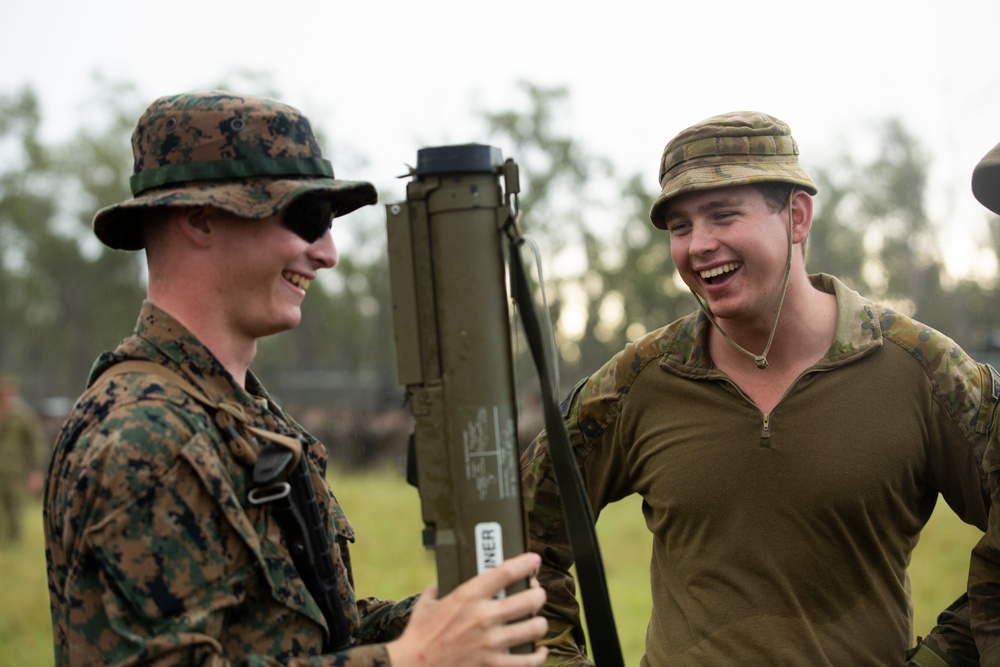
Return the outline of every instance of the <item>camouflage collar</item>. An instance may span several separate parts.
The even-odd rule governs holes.
[[[817,363],[816,368],[828,368],[840,365],[867,354],[881,346],[883,337],[877,306],[833,276],[821,273],[808,276],[817,289],[836,296],[838,305],[837,328],[834,341],[826,355]],[[689,375],[702,377],[717,372],[708,354],[707,339],[712,324],[700,309],[660,331],[661,346],[663,345],[663,363],[673,369]]]
[[[837,326],[834,341],[827,353],[817,366],[822,367],[829,367],[842,364],[869,353],[882,345],[883,333],[880,322],[880,310],[877,305],[850,288],[834,276],[820,273],[809,276],[811,281],[816,288],[836,296],[838,305]]]
[[[105,353],[97,361],[91,372],[91,382],[113,364],[126,359],[142,359],[154,361],[179,372],[203,391],[213,401],[235,401],[249,408],[255,406],[261,398],[268,399],[267,395],[259,380],[248,370],[245,390],[237,384],[229,373],[200,340],[171,315],[147,300],[143,302],[134,330],[134,335],[124,340],[113,353]]]

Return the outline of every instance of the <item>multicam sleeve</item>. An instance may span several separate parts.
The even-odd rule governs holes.
[[[550,648],[546,666],[574,667],[593,664],[586,656],[586,645],[574,578],[571,572],[574,560],[565,526],[559,489],[550,455],[548,435],[544,430],[526,450],[522,457],[523,490],[528,521],[529,549],[539,554],[543,560],[537,579],[547,593],[547,601],[542,611],[549,624],[549,631],[542,643]],[[607,424],[618,412],[618,402],[626,392],[620,390],[622,383],[632,376],[627,354],[623,353],[613,359],[595,374],[579,383],[562,404],[562,414],[573,452],[584,479],[588,479],[587,467],[614,467],[614,462],[604,458],[599,445],[611,430]],[[587,492],[596,516],[606,503],[618,498],[610,498],[605,488],[594,488],[608,481],[608,476],[598,475],[603,481],[599,482],[592,476]]]
[[[590,665],[585,652],[585,642],[580,615],[580,610],[575,593],[575,581],[571,572],[573,557],[565,529],[559,492],[548,450],[546,433],[542,432],[522,456],[523,490],[528,520],[529,549],[541,555],[542,561],[538,576],[539,583],[547,592],[547,599],[541,614],[547,618],[549,626],[548,634],[540,643],[550,648],[546,667]]]

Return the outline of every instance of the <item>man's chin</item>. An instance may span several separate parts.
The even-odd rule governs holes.
[[[284,332],[298,327],[301,322],[302,316],[300,311],[297,308],[294,312],[290,312],[285,314],[279,319],[266,323],[256,332],[255,337],[262,338]]]
[[[707,305],[715,319],[721,322],[730,321],[741,318],[742,312],[737,306],[732,303],[725,300],[713,300],[702,297],[704,301]]]

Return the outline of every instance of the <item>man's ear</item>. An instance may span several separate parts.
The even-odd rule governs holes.
[[[176,218],[176,223],[182,236],[198,247],[206,247],[211,244],[214,228],[212,217],[212,213],[208,207],[199,206],[197,207],[183,207],[180,213]]]
[[[793,194],[791,202],[792,224],[792,239],[793,243],[802,243],[807,237],[812,225],[813,209],[813,198],[805,191],[796,189]]]

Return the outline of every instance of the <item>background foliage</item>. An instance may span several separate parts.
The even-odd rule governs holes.
[[[48,146],[39,138],[44,112],[31,88],[0,96],[0,370],[21,376],[24,395],[37,405],[46,397],[75,397],[95,356],[129,333],[144,292],[142,254],[111,251],[98,244],[89,228],[95,209],[128,198],[127,183],[131,171],[130,132],[145,104],[130,85],[97,80],[92,121],[63,143]],[[570,102],[567,90],[524,83],[524,109],[482,113],[485,142],[498,144],[521,165],[523,226],[541,247],[545,286],[559,346],[565,388],[603,364],[623,343],[690,311],[694,302],[675,276],[665,235],[657,235],[645,217],[655,193],[646,174],[617,174],[603,156],[586,154],[572,137],[560,132],[560,114]],[[1000,312],[995,275],[956,281],[945,272],[939,240],[948,233],[927,216],[925,202],[929,160],[916,138],[894,118],[872,131],[873,157],[865,161],[853,155],[804,156],[820,188],[808,262],[811,271],[832,272],[866,295],[885,300],[955,339],[974,354],[994,350]],[[299,329],[263,342],[255,368],[279,397],[297,407],[300,402],[330,406],[343,402],[372,411],[401,403],[395,378],[384,227],[354,231],[338,265],[305,301],[306,315]],[[1000,218],[992,217],[988,242],[995,256],[1000,248]]]

